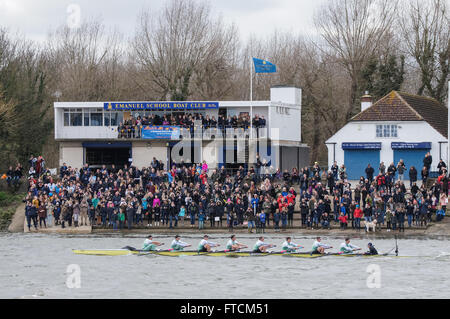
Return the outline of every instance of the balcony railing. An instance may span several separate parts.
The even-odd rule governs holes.
[[[176,140],[180,140],[184,138],[201,139],[207,139],[216,138],[220,136],[227,138],[235,138],[251,136],[251,126],[241,127],[234,126],[218,127],[209,127],[205,126],[203,127],[193,126],[189,127],[171,126],[126,126],[118,126],[118,139],[155,139]],[[267,138],[267,132],[266,127],[257,126],[259,127],[253,127],[254,131],[253,138]]]

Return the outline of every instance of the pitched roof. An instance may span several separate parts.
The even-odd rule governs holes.
[[[393,91],[376,102],[369,108],[353,117],[350,121],[426,121],[441,134],[445,137],[447,137],[447,131],[448,109],[436,100],[428,97],[420,96],[403,92]]]

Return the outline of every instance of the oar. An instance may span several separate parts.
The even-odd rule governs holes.
[[[295,252],[293,253],[299,253],[296,251],[302,249],[305,247],[301,246],[297,246],[296,248],[295,246]],[[284,254],[285,253],[290,253],[288,251],[284,250],[283,250],[280,252]]]
[[[398,246],[397,235],[395,235],[396,249],[395,251],[396,255],[397,257],[398,255]]]
[[[198,252],[199,257],[200,256],[203,256],[215,253],[226,253],[231,251],[229,250],[224,250],[222,251],[218,251],[202,252]]]

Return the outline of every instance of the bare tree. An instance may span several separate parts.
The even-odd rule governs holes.
[[[361,70],[371,56],[376,55],[389,34],[397,12],[396,2],[388,0],[330,0],[318,13],[315,17],[315,24],[330,51],[330,57],[336,56],[338,62],[342,64],[350,77],[351,84],[351,88],[347,107],[343,110],[348,121],[357,110],[357,104],[361,90]]]
[[[450,17],[448,7],[446,1],[438,0],[428,0],[426,1],[409,1],[405,4],[404,13],[399,22],[407,53],[413,58],[414,64],[414,70],[419,72],[420,76],[420,83],[416,91],[420,95],[426,94],[441,102],[446,101],[448,88],[447,86],[450,69],[449,67],[450,51]]]
[[[50,84],[52,90],[61,90],[63,100],[82,101],[117,100],[121,98],[122,90],[126,88],[126,84],[123,78],[124,74],[123,59],[123,50],[121,46],[121,36],[116,32],[106,32],[103,25],[96,21],[86,21],[81,24],[80,28],[74,29],[64,26],[56,30],[49,38],[46,50],[47,57],[50,62],[49,67],[52,76]]]
[[[227,75],[226,70],[232,68],[234,61],[233,57],[236,53],[237,33],[234,26],[226,27],[220,18],[213,19],[210,12],[210,6],[205,3],[188,0],[172,0],[157,17],[153,17],[147,12],[142,13],[137,33],[133,41],[133,49],[132,58],[138,67],[137,71],[141,71],[139,85],[144,89],[157,87],[161,99],[184,100],[191,96],[192,84],[204,91],[203,96],[211,96],[215,94],[224,95],[228,94],[227,90],[221,91],[223,87],[211,87],[209,82],[212,72],[216,75]]]

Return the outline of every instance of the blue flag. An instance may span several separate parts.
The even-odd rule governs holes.
[[[263,60],[255,58],[253,58],[255,68],[255,72],[258,73],[276,73],[276,65],[275,65],[270,62]]]

